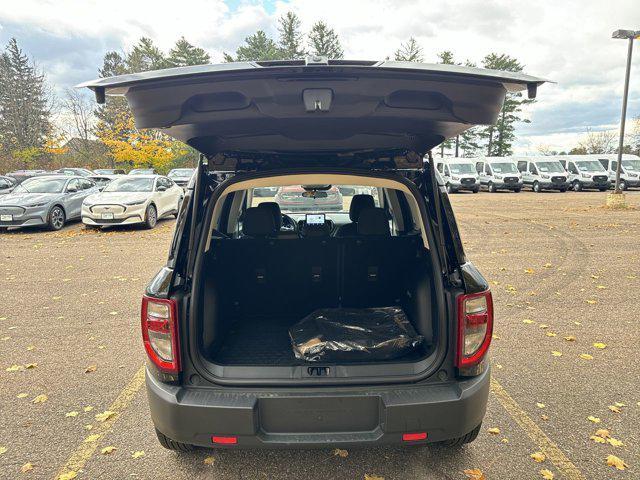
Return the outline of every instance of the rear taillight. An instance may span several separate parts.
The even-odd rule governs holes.
[[[487,352],[492,339],[493,317],[493,305],[491,291],[458,296],[458,334],[456,366],[460,368],[472,367],[481,362]]]
[[[142,335],[145,348],[150,359],[162,372],[177,374],[180,370],[180,358],[178,344],[177,309],[175,300],[160,299],[144,296],[143,295],[141,317]]]

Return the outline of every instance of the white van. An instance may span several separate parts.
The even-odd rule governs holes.
[[[623,154],[622,158],[620,182],[620,187],[622,190],[626,190],[630,187],[640,187],[640,156],[629,154]],[[597,158],[604,168],[607,170],[612,186],[615,186],[616,173],[618,158],[618,154],[600,154],[598,155],[591,155],[592,157]]]
[[[609,188],[611,184],[608,173],[604,166],[592,155],[564,155],[556,157],[568,173],[568,180],[572,189],[577,192],[588,188],[594,188],[604,192]]]
[[[479,177],[476,171],[474,163],[467,159],[457,158],[451,158],[437,161],[436,167],[444,182],[448,193],[452,193],[463,190],[471,191],[474,193],[478,193],[480,189]]]
[[[553,189],[563,192],[567,191],[569,187],[567,172],[559,161],[553,157],[546,156],[540,157],[519,157],[517,160],[517,166],[522,175],[524,185],[531,187],[532,190],[536,192]]]
[[[516,192],[520,192],[523,186],[522,176],[517,167],[516,162],[509,157],[487,157],[476,160],[475,167],[479,177],[480,186],[485,188],[492,193],[502,189]]]

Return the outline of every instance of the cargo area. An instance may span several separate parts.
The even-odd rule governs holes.
[[[312,312],[324,308],[351,309],[355,311],[372,307],[399,307],[423,340],[419,346],[400,357],[379,362],[399,363],[416,362],[430,354],[437,336],[434,332],[435,307],[430,257],[418,234],[399,236],[381,236],[302,238],[223,238],[213,240],[204,264],[204,281],[201,322],[202,355],[211,363],[226,366],[287,366],[319,364],[295,358],[289,335],[289,329]],[[367,362],[361,358],[352,363]],[[341,360],[341,365],[353,362]]]

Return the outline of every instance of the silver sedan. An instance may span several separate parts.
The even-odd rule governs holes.
[[[0,197],[0,230],[11,227],[46,226],[52,230],[60,230],[68,220],[80,218],[81,214],[82,203],[87,196],[98,192],[98,188],[94,182],[84,177],[63,175],[56,176],[36,177],[26,180],[15,188],[11,193]]]

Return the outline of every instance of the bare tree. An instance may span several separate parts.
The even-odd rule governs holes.
[[[98,163],[104,153],[104,147],[96,140],[95,131],[97,120],[92,99],[86,94],[76,89],[67,89],[62,104],[63,130],[66,140],[65,146],[69,151],[70,160],[77,165],[85,165],[89,166]]]
[[[603,154],[614,153],[616,148],[616,140],[617,136],[614,131],[601,131],[595,132],[590,128],[588,128],[585,136],[579,143],[579,147],[581,147],[589,154]]]

